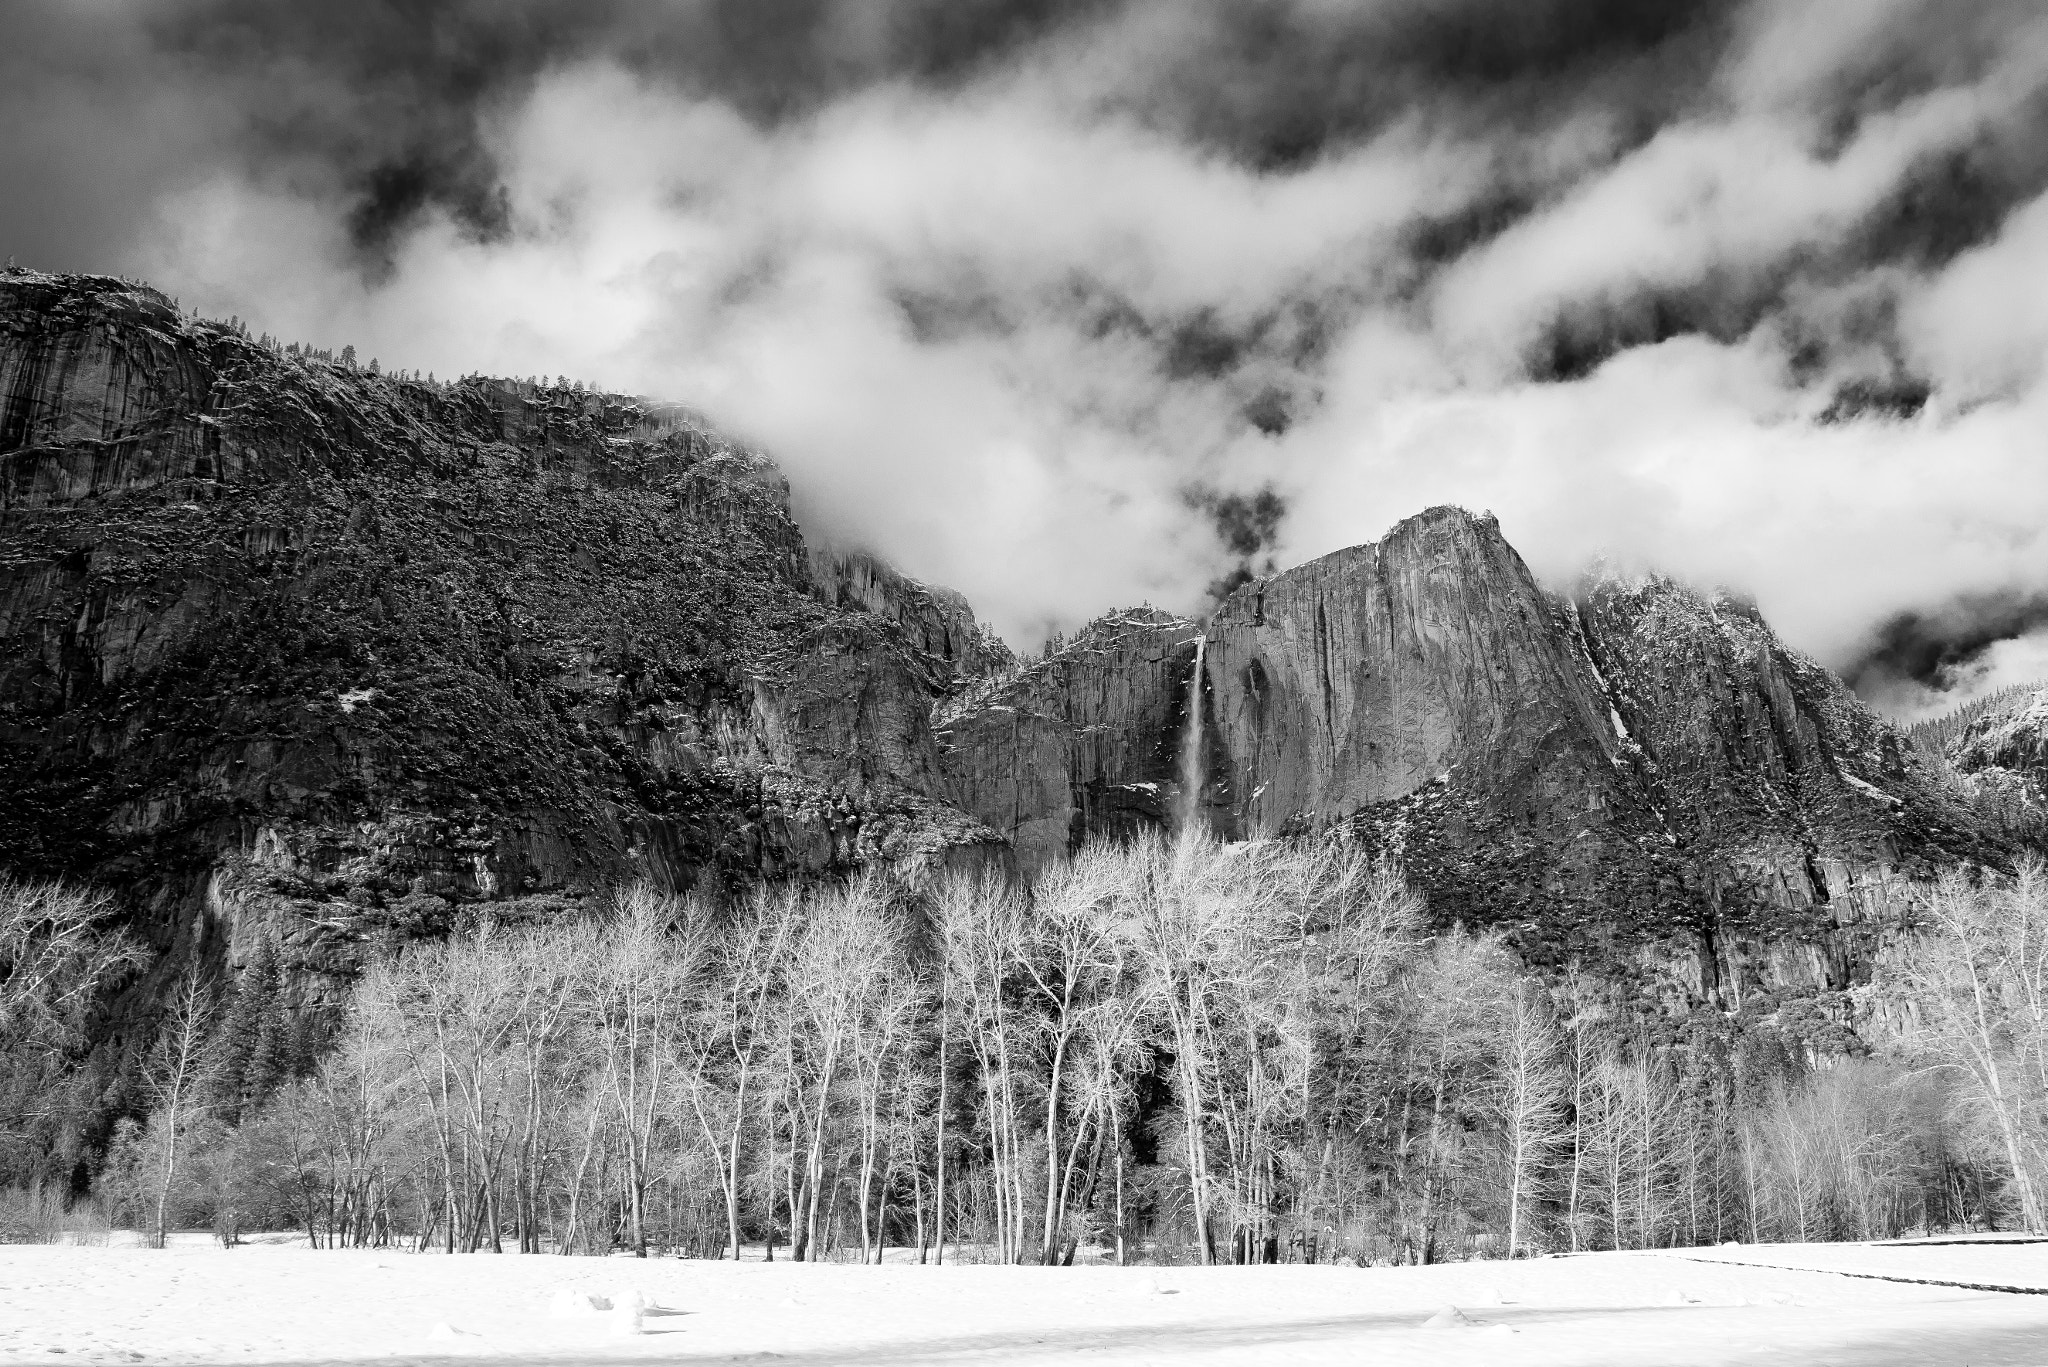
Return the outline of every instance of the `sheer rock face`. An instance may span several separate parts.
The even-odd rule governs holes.
[[[723,440],[684,410],[563,388],[484,380],[425,385],[263,345],[228,327],[183,317],[159,294],[117,280],[0,275],[0,792],[0,865],[97,879],[128,891],[143,930],[163,948],[274,933],[306,968],[342,973],[367,938],[430,931],[483,905],[494,915],[542,914],[616,878],[644,874],[667,886],[832,872],[859,865],[1003,857],[998,837],[945,801],[929,710],[988,666],[993,652],[958,598],[880,570],[820,574],[789,512],[785,481],[766,459]]]
[[[1220,748],[1226,753],[1235,806],[1248,832],[1270,835],[1304,821],[1317,824],[1440,782],[1504,794],[1515,791],[1532,804],[1597,813],[1610,806],[1620,743],[1571,643],[1558,631],[1550,604],[1492,522],[1438,508],[1400,524],[1381,542],[1339,552],[1234,593],[1214,616],[1206,658]]]
[[[1011,841],[1020,867],[1034,871],[1093,835],[1125,835],[1143,827],[1167,824],[1177,788],[1177,764],[1199,623],[1141,608],[1099,618],[1049,658],[997,679],[941,709],[937,724],[947,790],[957,804]]]

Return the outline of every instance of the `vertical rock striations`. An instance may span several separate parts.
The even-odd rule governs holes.
[[[1555,627],[1553,608],[1492,522],[1440,507],[1401,523],[1379,543],[1352,548],[1238,590],[1219,608],[1212,625],[1209,670],[1239,813],[1248,831],[1271,835],[1300,822],[1318,823],[1443,782],[1504,793],[1539,784],[1529,801],[1597,809],[1605,804],[1620,743],[1579,660]]]
[[[1437,507],[1400,524],[1378,543],[1347,550],[1235,591],[1215,614],[1208,659],[1219,737],[1239,820],[1247,833],[1270,835],[1346,822],[1400,855],[1442,919],[1506,926],[1533,961],[1581,953],[1623,931],[1669,931],[1692,917],[1668,834],[1633,777],[1634,758],[1560,606],[1545,596],[1491,519]]]
[[[1090,835],[1125,835],[1143,826],[1166,824],[1175,792],[1177,743],[1184,720],[1199,624],[1153,609],[1135,609],[1099,618],[1051,656],[942,705],[936,722],[947,789],[956,804],[1009,839],[1023,868],[1034,869],[1072,850]]]

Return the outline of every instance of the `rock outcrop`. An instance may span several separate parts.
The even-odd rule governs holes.
[[[1686,861],[1687,885],[1703,907],[1699,984],[1712,995],[1738,1003],[1748,980],[1840,991],[1861,980],[1886,939],[1912,918],[1913,884],[1958,861],[2008,862],[2013,851],[1967,802],[1941,764],[1931,763],[1907,735],[1862,704],[1832,673],[1783,645],[1748,602],[1653,577],[1630,582],[1600,577],[1583,586],[1573,612],[1603,687],[1642,755],[1639,779]]]
[[[681,409],[563,387],[473,378],[446,384],[391,377],[182,315],[160,294],[119,280],[11,273],[0,277],[0,793],[0,867],[91,878],[125,891],[147,936],[164,950],[264,935],[313,976],[346,974],[366,940],[435,930],[461,914],[543,914],[619,877],[644,876],[669,887],[1007,855],[999,836],[945,801],[930,709],[1004,659],[962,601],[855,557],[813,558],[790,515],[785,482],[773,466]]]
[[[1491,520],[1440,507],[1403,522],[1376,544],[1353,548],[1237,590],[1217,610],[1206,655],[1208,684],[1215,698],[1214,758],[1246,834],[1267,835],[1346,824],[1399,855],[1442,919],[1507,927],[1532,961],[1577,955],[1628,932],[1673,933],[1695,916],[1673,840],[1633,773],[1638,761],[1576,638],[1568,608],[1545,595]]]
[[[2008,840],[2048,856],[2048,685],[2022,685],[1991,694],[1937,722],[1917,728],[1922,745],[1950,765],[1973,804]]]
[[[1945,749],[1946,756],[1959,772],[1968,775],[1997,773],[2048,797],[2048,685],[2035,685],[2009,690],[1967,720]]]
[[[936,722],[947,793],[961,808],[1006,837],[1026,871],[1070,852],[1089,836],[1121,836],[1143,827],[1166,824],[1177,792],[1176,752],[1185,721],[1199,623],[1154,609],[1134,609],[1097,619],[1045,659],[989,681],[942,706]]]
[[[1206,653],[1217,767],[1241,829],[1256,836],[1344,824],[1399,854],[1441,918],[1502,927],[1532,963],[1594,959],[1643,967],[1655,992],[1735,1006],[1748,983],[1844,990],[1905,911],[1900,892],[1909,881],[1957,859],[1999,859],[2001,848],[1912,742],[1857,701],[1833,675],[1781,645],[1748,604],[1695,593],[1668,580],[1591,579],[1571,601],[1545,594],[1489,518],[1440,507],[1398,525],[1386,538],[1241,587],[1216,612]]]

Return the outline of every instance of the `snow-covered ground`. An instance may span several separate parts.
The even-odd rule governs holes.
[[[2048,1244],[1763,1246],[1390,1269],[1312,1267],[1072,1269],[817,1265],[316,1251],[275,1245],[222,1250],[193,1240],[168,1248],[0,1247],[0,1365],[34,1362],[306,1364],[384,1361],[532,1364],[624,1363],[955,1364],[1485,1364],[2048,1364],[2048,1298],[1847,1277],[1815,1268],[2048,1288]]]

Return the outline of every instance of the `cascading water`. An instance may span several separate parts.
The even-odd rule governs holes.
[[[1204,714],[1203,701],[1205,636],[1197,638],[1185,720],[1182,729],[1178,770],[1179,788],[1176,816],[1176,829],[1184,833],[1197,829],[1200,818],[1204,782],[1203,745]]]

